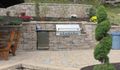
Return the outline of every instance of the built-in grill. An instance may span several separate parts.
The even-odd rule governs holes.
[[[57,24],[56,27],[56,35],[61,36],[65,36],[76,35],[80,35],[81,31],[81,29],[79,25],[80,24]]]

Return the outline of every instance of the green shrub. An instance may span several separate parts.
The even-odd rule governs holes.
[[[98,23],[99,23],[107,19],[107,14],[104,6],[99,6],[96,12],[97,20],[98,18]]]
[[[101,65],[97,65],[92,69],[95,70],[116,70],[114,66],[111,64],[103,64]]]
[[[22,20],[17,18],[18,19],[12,20],[14,21],[9,22],[9,25],[18,25],[22,23]]]
[[[0,16],[0,21],[3,21],[4,17]]]
[[[91,18],[91,17],[96,15],[96,11],[94,7],[90,8],[88,16]]]
[[[112,39],[110,35],[108,35],[102,39],[99,44],[98,43],[95,49],[94,54],[95,59],[100,61],[102,63],[109,63],[109,59],[107,55],[109,54],[111,47],[112,43]]]
[[[110,22],[107,20],[104,21],[97,25],[96,29],[95,30],[95,37],[97,41],[100,41],[103,37],[107,35],[107,33],[111,27]]]
[[[106,54],[108,54],[111,48],[112,43],[112,39],[111,35],[107,35],[107,36],[103,38],[100,42],[101,45],[102,43],[102,47],[106,50]]]

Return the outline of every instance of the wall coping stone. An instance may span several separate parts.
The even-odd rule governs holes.
[[[79,21],[32,21],[30,22],[23,22],[23,24],[30,24],[28,23],[33,24],[39,23],[44,24],[52,24],[50,23],[54,24],[52,23],[56,24],[60,23],[58,24],[62,23],[60,24],[68,23],[82,23]]]
[[[61,6],[59,5],[69,6],[73,5],[71,2],[71,4],[67,4],[55,3],[39,3],[40,7],[41,5],[46,6],[44,5],[53,6]],[[74,4],[74,7],[75,6],[83,6],[92,7],[92,5],[82,4]],[[35,5],[35,3],[23,3],[20,5]]]
[[[29,22],[22,22],[22,25],[27,25],[31,24],[29,25],[42,24],[67,24],[67,23],[71,24],[76,23],[77,24],[81,24],[79,23],[86,25],[97,25],[97,23],[92,22],[80,21],[31,21]],[[120,29],[120,25],[112,25],[111,28],[113,28],[117,27],[118,28],[119,27]]]

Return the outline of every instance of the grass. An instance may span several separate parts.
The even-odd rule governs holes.
[[[105,6],[107,10],[108,16],[109,19],[112,24],[120,24],[120,3],[116,5],[119,5],[115,7],[116,6],[110,5],[105,5]],[[99,3],[99,1],[95,0],[82,0],[81,4],[82,2],[84,4],[93,5],[94,7],[98,7],[97,6]],[[118,16],[118,14],[119,14],[119,15]]]
[[[117,14],[120,14],[120,7],[118,6],[119,7],[107,6],[106,7],[108,14],[108,18],[109,18],[111,23],[116,24],[120,24],[120,15]]]

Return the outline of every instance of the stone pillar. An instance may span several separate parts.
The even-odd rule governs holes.
[[[95,47],[96,42],[95,37],[95,32],[96,24],[91,22],[90,23],[86,22],[88,23],[82,24],[84,25],[84,29],[87,35],[86,41],[89,41],[89,46],[94,47]]]
[[[37,34],[36,36],[36,25],[31,23],[24,23],[22,29],[22,34],[21,32],[22,37],[21,37],[19,45],[19,49],[17,50],[36,50]]]

